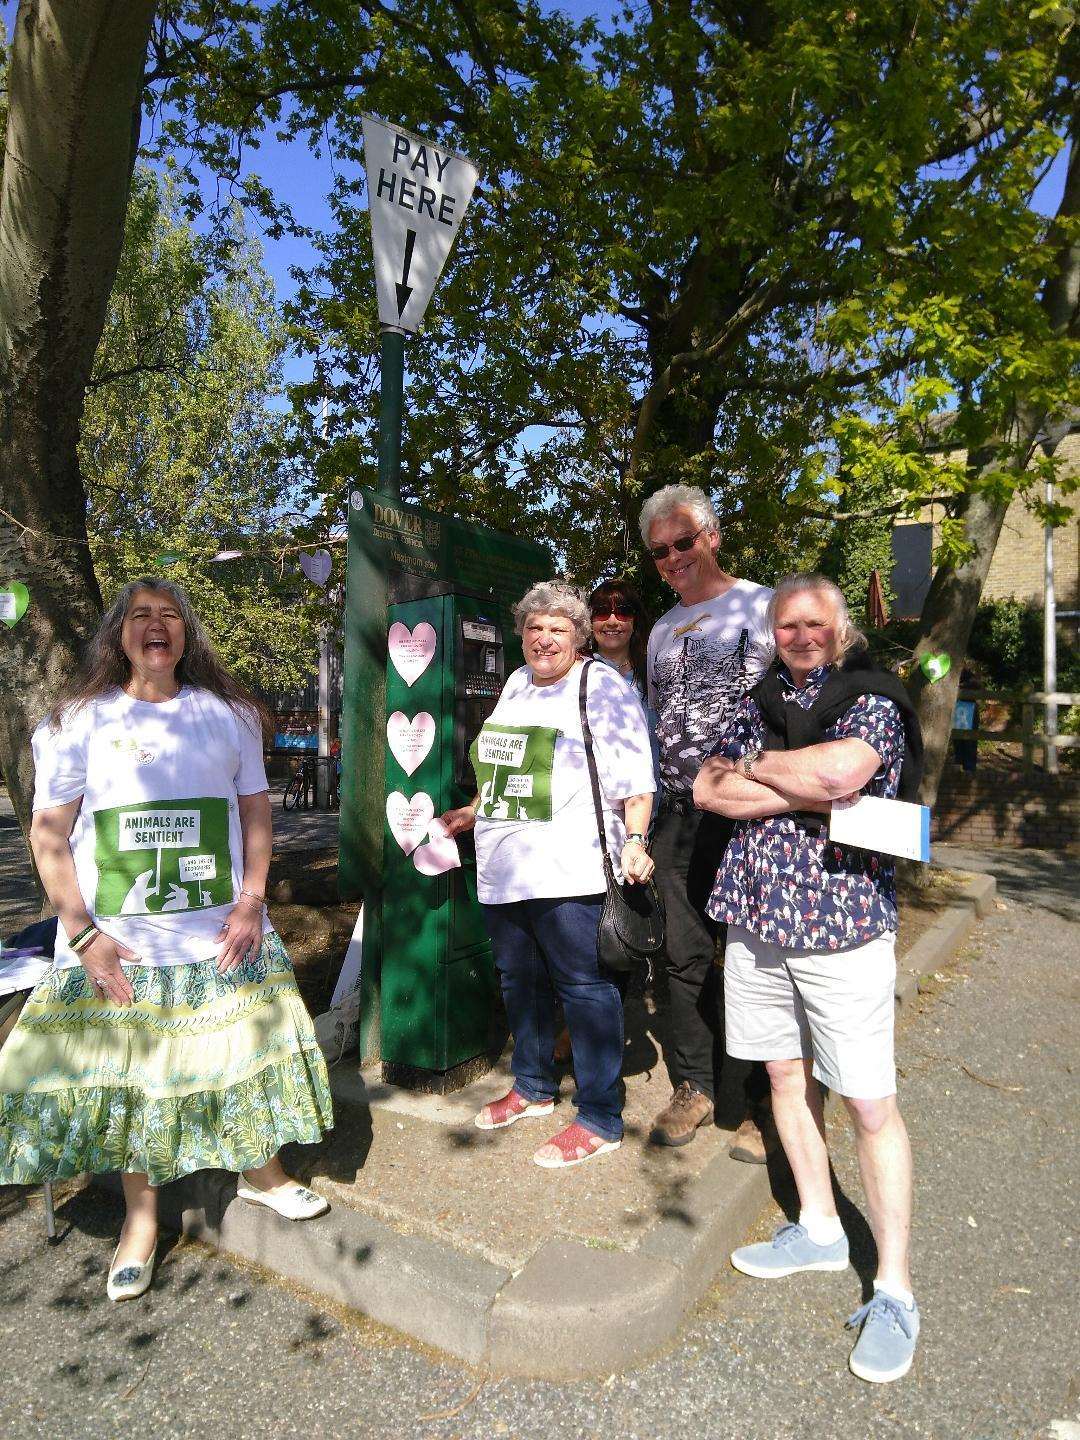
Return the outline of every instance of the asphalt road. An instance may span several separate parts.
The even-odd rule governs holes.
[[[70,1196],[61,1207],[62,1244],[44,1247],[40,1200],[0,1191],[0,1433],[10,1440],[60,1433],[72,1438],[217,1433],[470,1440],[599,1437],[612,1440],[779,1440],[812,1435],[837,1440],[917,1436],[945,1440],[1072,1440],[1080,1435],[1080,1311],[1077,1306],[1078,1020],[1080,1016],[1077,928],[1059,910],[1005,902],[924,997],[901,1037],[902,1099],[917,1156],[916,1287],[923,1314],[923,1341],[912,1375],[892,1387],[864,1386],[845,1370],[850,1339],[841,1327],[873,1271],[848,1130],[836,1128],[833,1149],[858,1271],[769,1283],[726,1273],[688,1319],[677,1342],[647,1365],[600,1380],[563,1385],[488,1378],[423,1350],[360,1318],[340,1314],[190,1243],[175,1244],[164,1257],[150,1295],[112,1307],[102,1293],[118,1217],[116,1203],[94,1191]],[[779,1216],[772,1208],[753,1233],[766,1235]]]

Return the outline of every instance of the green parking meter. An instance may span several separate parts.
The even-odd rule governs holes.
[[[361,977],[361,1059],[381,1059],[385,1079],[426,1089],[445,1090],[466,1083],[484,1068],[493,1044],[497,1046],[497,986],[490,946],[476,897],[476,867],[471,835],[448,837],[438,822],[441,813],[471,801],[476,791],[468,749],[495,704],[507,674],[522,662],[520,643],[513,631],[511,607],[536,580],[551,575],[550,561],[540,546],[453,520],[365,489],[352,495],[347,583],[340,886],[344,898],[363,897],[364,923]]]

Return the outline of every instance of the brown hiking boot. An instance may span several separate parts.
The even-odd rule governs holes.
[[[754,1108],[745,1118],[733,1136],[728,1152],[732,1159],[752,1164],[765,1164],[778,1147],[779,1141],[772,1117],[771,1107],[766,1105]]]
[[[682,1082],[674,1091],[671,1101],[656,1117],[650,1137],[652,1143],[669,1146],[679,1146],[687,1144],[693,1139],[696,1131],[701,1125],[711,1120],[714,1112],[713,1102],[701,1092],[692,1088],[689,1082]]]

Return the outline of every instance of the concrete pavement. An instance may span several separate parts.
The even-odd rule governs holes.
[[[599,1437],[612,1440],[793,1440],[813,1434],[841,1440],[886,1436],[902,1440],[1044,1440],[1067,1436],[1080,1421],[1080,1321],[1075,1303],[1078,1123],[1075,1039],[1080,1012],[1076,928],[1052,910],[1005,901],[915,1000],[899,1041],[903,1104],[916,1157],[915,1271],[925,1330],[914,1372],[894,1387],[865,1387],[845,1370],[850,1338],[841,1328],[873,1270],[849,1129],[834,1122],[832,1148],[856,1270],[765,1284],[723,1270],[668,1347],[643,1365],[572,1383],[499,1377],[450,1361],[371,1323],[185,1241],[166,1254],[150,1294],[128,1305],[109,1307],[102,1290],[119,1212],[113,1199],[94,1190],[70,1199],[60,1209],[64,1242],[53,1251],[42,1244],[40,1204],[20,1191],[0,1197],[0,1345],[6,1362],[0,1389],[0,1432],[14,1440],[61,1432],[85,1440],[146,1433],[168,1440],[214,1427],[269,1428],[284,1438],[325,1434],[374,1440],[470,1440]],[[780,1215],[770,1199],[741,1239],[766,1236]]]
[[[627,1002],[626,1137],[621,1150],[583,1169],[553,1174],[531,1164],[531,1151],[570,1115],[544,1123],[524,1122],[503,1133],[481,1134],[471,1122],[480,1105],[508,1088],[508,1075],[495,1072],[452,1098],[416,1097],[357,1079],[344,1062],[334,1073],[338,1124],[320,1148],[288,1153],[286,1163],[332,1200],[331,1214],[302,1228],[235,1201],[235,1177],[208,1171],[162,1191],[162,1213],[188,1233],[251,1260],[466,1360],[506,1372],[557,1378],[597,1374],[646,1355],[670,1339],[688,1308],[700,1297],[785,1168],[744,1166],[727,1157],[728,1132],[742,1116],[730,1077],[717,1127],[706,1127],[685,1150],[659,1150],[646,1143],[651,1117],[670,1093],[662,1006]],[[993,879],[975,875],[961,888],[900,961],[896,996],[905,1008],[917,998],[919,978],[939,971],[993,900]]]
[[[1075,851],[1056,852],[1048,850],[996,848],[980,849],[935,842],[933,849],[934,859],[940,864],[961,870],[994,875],[1002,898],[1048,910],[1066,919],[1080,920],[1080,884],[1078,878],[1080,855]]]

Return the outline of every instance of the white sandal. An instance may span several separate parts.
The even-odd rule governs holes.
[[[111,1262],[107,1283],[107,1297],[113,1301],[122,1301],[136,1298],[144,1293],[150,1287],[155,1262],[157,1243],[148,1259],[143,1262],[127,1261],[121,1265],[117,1266],[118,1245]]]
[[[313,1218],[330,1210],[329,1201],[299,1183],[294,1183],[283,1189],[272,1192],[258,1189],[250,1184],[241,1173],[239,1177],[236,1191],[237,1197],[248,1203],[266,1206],[286,1219],[294,1221]]]

